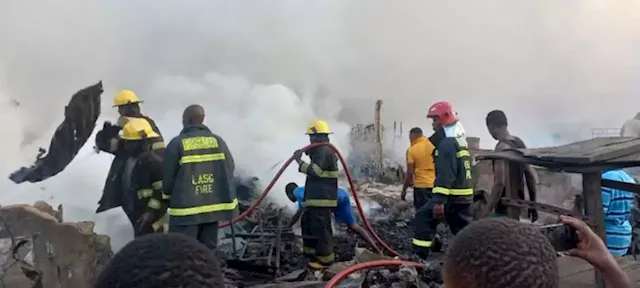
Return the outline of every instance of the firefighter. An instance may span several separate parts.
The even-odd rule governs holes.
[[[341,187],[338,190],[338,206],[333,212],[334,218],[337,223],[345,224],[349,228],[350,232],[354,232],[360,236],[371,248],[379,254],[383,253],[365,229],[356,223],[356,219],[352,210],[349,194],[346,190]],[[287,197],[293,202],[298,204],[298,209],[292,218],[288,227],[292,227],[300,218],[305,211],[304,202],[305,186],[300,187],[295,183],[291,182],[286,185],[285,189]]]
[[[157,232],[165,232],[164,216],[168,207],[162,203],[162,178],[163,170],[162,155],[151,149],[152,144],[156,142],[160,136],[156,133],[148,122],[141,118],[131,118],[123,127],[122,132],[123,148],[128,156],[124,166],[122,179],[125,195],[129,195],[125,210],[126,214],[131,215],[130,219],[134,225],[134,233],[135,237]]]
[[[436,177],[434,182],[433,195],[426,205],[420,208],[416,214],[414,237],[412,241],[416,254],[423,259],[427,258],[433,245],[433,240],[437,225],[441,221],[445,219],[454,235],[468,224],[470,220],[469,207],[473,200],[473,183],[471,162],[471,157],[466,144],[464,129],[459,121],[457,114],[448,102],[437,102],[430,107],[427,117],[433,120],[432,126],[435,132],[429,139],[435,145],[434,156]]]
[[[307,175],[306,179],[304,200],[306,209],[302,216],[301,223],[303,236],[310,236],[315,239],[303,239],[303,253],[313,260],[308,263],[312,269],[322,269],[334,263],[333,240],[331,221],[331,213],[338,205],[338,160],[335,152],[326,146],[318,146],[305,151],[310,159],[310,164],[301,160],[303,151],[299,150],[295,151],[293,157],[299,165],[299,171]],[[321,120],[316,120],[309,124],[307,130],[311,143],[328,143],[331,132],[327,123]]]
[[[95,140],[97,149],[114,155],[115,157],[111,164],[100,201],[96,213],[100,213],[109,210],[113,208],[122,207],[134,227],[140,222],[138,215],[134,215],[133,210],[137,197],[137,193],[126,193],[131,187],[125,187],[123,182],[125,166],[131,156],[130,152],[136,149],[125,149],[125,144],[127,140],[121,138],[119,134],[123,127],[131,120],[137,121],[136,127],[151,127],[151,131],[147,132],[147,136],[151,135],[155,136],[141,142],[147,143],[151,146],[144,148],[153,152],[153,157],[158,158],[156,161],[163,161],[165,145],[161,134],[154,121],[150,118],[141,114],[139,104],[143,102],[138,98],[134,92],[129,90],[123,90],[115,94],[114,98],[113,107],[117,107],[120,116],[115,125],[109,122],[105,122],[102,130],[97,133]],[[155,181],[154,187],[161,189],[161,181]],[[140,169],[146,169],[144,165],[140,165]]]
[[[237,213],[238,203],[236,192],[231,183],[234,171],[234,162],[231,154],[226,144],[221,137],[212,133],[208,127],[203,124],[205,115],[204,108],[198,105],[191,105],[184,110],[182,123],[184,127],[178,136],[171,140],[167,147],[165,154],[163,185],[164,192],[162,198],[169,201],[169,231],[185,234],[198,240],[212,250],[217,247],[219,221],[230,221]]]

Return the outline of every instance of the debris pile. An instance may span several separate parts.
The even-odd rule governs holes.
[[[0,207],[0,235],[2,256],[0,260],[3,270],[0,277],[0,287],[91,287],[96,277],[113,255],[109,237],[104,235],[99,235],[93,232],[94,223],[89,221],[70,223],[63,222],[61,210],[55,211],[47,202],[39,201],[33,206],[27,205],[15,205]]]
[[[424,268],[417,269],[412,267],[403,266],[399,267],[392,267],[370,270],[365,272],[362,287],[372,287],[370,288],[387,287],[397,288],[404,287],[419,287],[438,288],[442,287],[443,280],[442,277],[442,263],[438,262],[432,262],[430,263],[426,263]]]

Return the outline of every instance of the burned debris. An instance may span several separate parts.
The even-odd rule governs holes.
[[[79,91],[73,95],[69,103],[65,108],[64,113],[64,121],[57,127],[48,149],[40,148],[34,164],[30,167],[23,167],[11,174],[9,178],[14,182],[18,184],[24,182],[40,182],[61,172],[74,158],[93,132],[97,120],[100,115],[100,97],[103,91],[102,82],[93,85]]]

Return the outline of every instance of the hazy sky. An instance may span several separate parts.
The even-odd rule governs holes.
[[[103,120],[113,120],[117,116],[111,104],[113,94],[120,89],[134,89],[145,102],[142,111],[156,120],[164,134],[172,138],[180,129],[180,110],[195,102],[207,108],[207,124],[228,141],[240,168],[268,180],[274,172],[268,169],[308,141],[303,134],[307,120],[326,118],[337,132],[333,139],[347,152],[345,136],[349,126],[334,119],[345,104],[362,123],[372,120],[374,99],[385,99],[383,122],[404,121],[406,129],[416,124],[428,130],[431,124],[424,118],[429,105],[438,100],[450,100],[460,113],[469,134],[482,137],[485,148],[494,145],[485,130],[483,117],[492,109],[504,109],[509,116],[512,130],[532,146],[553,144],[552,133],[575,134],[568,138],[588,137],[592,127],[616,127],[640,110],[635,104],[640,86],[640,2],[634,0],[446,1],[407,0],[403,1],[354,0],[314,1],[222,1],[206,0],[178,1],[80,1],[38,1],[0,0],[0,108],[4,135],[0,172],[5,174],[33,160],[38,146],[49,142],[51,132],[63,117],[63,109],[72,93],[99,80],[104,80]],[[57,177],[35,185],[17,185],[1,180],[1,204],[44,200],[65,205],[68,219],[98,221],[97,229],[125,239],[126,222],[119,211],[97,216],[93,214],[111,158],[105,154],[91,155],[92,139],[75,161]],[[19,144],[26,132],[40,137],[35,146],[20,149]],[[280,184],[301,178],[293,169]],[[13,98],[22,104],[17,108],[10,105]],[[287,202],[282,196],[275,201]]]

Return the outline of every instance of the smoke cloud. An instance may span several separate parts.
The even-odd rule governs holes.
[[[333,139],[343,151],[348,152],[348,124],[372,122],[375,99],[384,99],[383,122],[388,127],[395,121],[403,121],[405,132],[414,125],[430,131],[425,114],[431,102],[448,99],[458,110],[469,134],[482,137],[483,147],[493,146],[484,126],[484,116],[492,109],[504,109],[509,117],[511,130],[532,146],[557,144],[558,139],[589,137],[591,127],[618,127],[638,111],[634,104],[640,71],[640,3],[632,0],[510,1],[506,0],[470,1],[316,1],[154,1],[140,2],[119,0],[107,1],[38,1],[0,0],[0,113],[3,137],[0,171],[4,175],[32,161],[39,146],[46,146],[72,92],[103,79],[105,86],[102,121],[117,118],[110,104],[112,95],[119,89],[133,89],[144,101],[143,112],[155,119],[168,139],[179,133],[182,108],[197,102],[207,109],[207,124],[228,142],[240,169],[267,182],[275,172],[271,167],[308,142],[303,134],[307,121],[317,118],[327,119],[336,133]],[[0,204],[29,203],[42,199],[65,206],[66,220],[96,220],[98,231],[110,233],[116,248],[132,236],[121,211],[93,215],[111,159],[108,155],[92,153],[90,142],[64,172],[42,183],[16,185],[0,179]],[[271,200],[288,204],[281,190],[286,181],[303,181],[299,174],[289,169]]]

